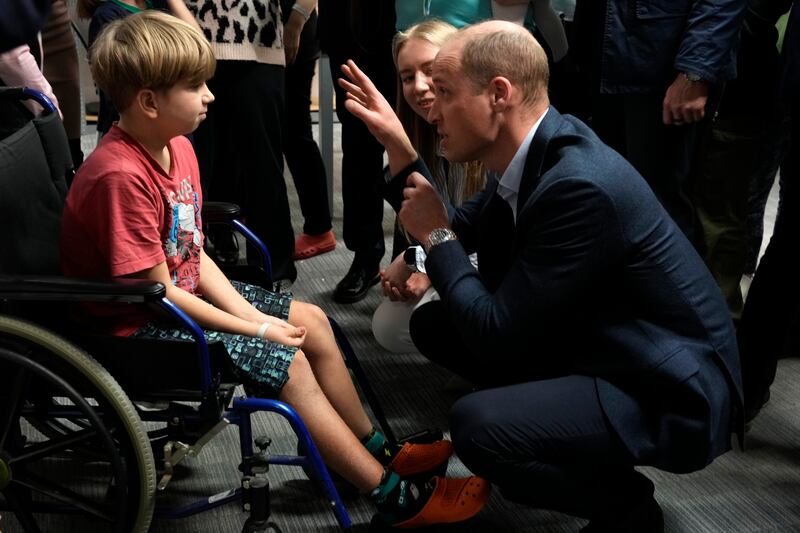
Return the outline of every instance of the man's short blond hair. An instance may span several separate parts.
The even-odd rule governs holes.
[[[207,40],[195,28],[171,15],[153,10],[146,10],[110,23],[101,33],[90,49],[90,70],[96,84],[111,100],[118,111],[123,112],[131,103],[136,93],[142,89],[150,89],[155,91],[166,90],[181,82],[187,82],[193,85],[203,83],[213,75],[215,68],[214,54]]]
[[[495,31],[479,32],[473,37],[465,39],[461,57],[462,71],[477,90],[484,90],[491,79],[497,76],[505,77],[522,91],[524,104],[531,106],[549,101],[547,93],[549,77],[549,70],[546,53],[535,39],[520,28],[520,31],[499,30]]]

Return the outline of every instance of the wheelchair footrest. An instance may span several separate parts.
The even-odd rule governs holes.
[[[192,445],[188,445],[179,441],[168,441],[164,446],[164,472],[158,483],[157,487],[159,491],[163,491],[166,487],[172,478],[174,473],[174,467],[182,461],[187,455],[193,457],[197,456],[205,445],[215,436],[229,425],[228,419],[223,418]]]

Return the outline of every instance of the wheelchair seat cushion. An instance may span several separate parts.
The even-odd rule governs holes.
[[[209,330],[204,332],[209,343],[223,342],[233,363],[238,379],[254,394],[263,398],[276,398],[288,379],[288,369],[298,348],[258,338]],[[233,281],[232,284],[243,297],[252,303],[263,313],[287,320],[292,296],[288,294],[270,292],[260,287]],[[153,321],[138,330],[131,336],[142,339],[154,339],[176,341],[191,341],[192,337],[186,330],[167,323]]]

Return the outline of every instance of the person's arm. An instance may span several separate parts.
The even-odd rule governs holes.
[[[542,333],[561,328],[566,321],[578,320],[582,312],[591,307],[586,299],[592,292],[600,274],[619,259],[624,241],[613,203],[599,189],[588,184],[562,182],[540,197],[535,210],[523,216],[532,216],[516,231],[525,231],[526,235],[520,236],[521,248],[496,290],[490,290],[481,275],[473,266],[459,241],[449,241],[430,248],[426,262],[426,271],[440,296],[450,320],[468,346],[474,347],[473,353],[491,354],[500,359],[504,357],[519,358],[519,342],[529,341]]]
[[[202,269],[210,260],[205,261],[201,260],[201,287],[217,297],[224,296],[233,300],[227,307],[241,313],[242,317],[215,306],[172,284],[166,262],[161,262],[154,266],[126,276],[133,278],[147,279],[163,283],[166,288],[166,297],[185,312],[203,328],[254,337],[258,336],[259,330],[264,322],[271,322],[266,315],[246,312],[244,305],[237,301],[237,297],[248,306],[252,308],[234,289],[223,275],[219,277],[213,272],[207,280],[203,278]],[[290,346],[301,346],[305,338],[305,328],[284,327],[273,325],[264,331],[264,338]],[[209,301],[214,301],[209,294]],[[224,283],[231,289],[225,288]]]
[[[674,67],[678,74],[666,92],[662,107],[662,121],[668,125],[673,124],[678,125],[696,122],[704,117],[710,85],[718,85],[734,76],[736,49],[743,16],[747,5],[747,0],[696,0],[689,11],[683,36],[674,63]]]
[[[205,253],[200,248],[197,283],[200,294],[205,294],[210,303],[174,285],[167,264],[160,221],[165,217],[163,195],[143,170],[125,160],[125,156],[115,151],[97,150],[96,166],[87,170],[89,179],[94,178],[94,184],[70,210],[79,214],[79,222],[85,229],[85,236],[93,242],[102,257],[108,258],[108,275],[152,280],[164,283],[168,297],[202,327],[237,334],[257,336],[265,321],[273,325],[265,331],[265,338],[288,345],[300,346],[306,334],[304,328],[294,328],[276,318],[267,316],[259,312],[243,299]],[[123,168],[110,167],[113,159]],[[91,176],[92,172],[99,172],[99,176]],[[188,141],[181,139],[186,145],[188,150]]]
[[[301,34],[306,23],[317,6],[317,0],[297,0],[294,4],[283,28],[283,41],[286,60],[287,65],[294,62],[299,48]]]
[[[47,96],[58,109],[59,104],[50,84],[45,78],[38,66],[32,54],[28,45],[23,45],[0,54],[0,77],[6,86],[26,86],[41,92]],[[42,110],[41,106],[34,101],[27,100],[23,103],[35,115],[39,114]],[[62,115],[59,108],[59,115]]]
[[[194,27],[198,31],[202,34],[203,33],[195,17],[187,7],[183,0],[165,0],[167,6],[171,14]]]
[[[211,258],[202,249],[200,257],[200,281],[198,287],[200,291],[214,306],[242,319],[258,323],[269,322],[277,326],[286,327],[290,326],[287,322],[280,318],[265,314],[260,311],[244,298],[236,290],[225,275]]]
[[[343,73],[350,81],[340,78],[338,83],[347,93],[347,99],[345,103],[347,110],[357,118],[363,121],[369,130],[387,151],[390,173],[396,175],[418,159],[418,155],[394,110],[369,78],[352,60],[348,60],[346,64],[341,67]]]

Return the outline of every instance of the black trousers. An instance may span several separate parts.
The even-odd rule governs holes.
[[[319,148],[313,137],[310,110],[312,82],[320,47],[316,43],[316,14],[312,14],[303,29],[300,39],[300,51],[294,63],[287,66],[285,73],[285,112],[283,150],[286,161],[296,188],[304,221],[303,232],[310,235],[318,235],[329,231],[332,227],[328,196],[327,176]]]
[[[286,187],[283,174],[282,127],[284,116],[284,67],[262,64],[252,61],[232,61],[222,60],[217,62],[215,75],[208,84],[216,99],[209,107],[207,118],[195,132],[195,145],[206,199],[233,202],[240,205],[247,224],[267,245],[271,254],[274,279],[296,279],[297,274],[293,261],[294,239]],[[248,251],[249,259],[258,255]]]
[[[453,331],[440,301],[422,305],[412,316],[410,327],[413,341],[424,356],[471,381],[480,388],[491,387],[465,396],[454,405],[450,413],[451,436],[458,455],[470,470],[497,485],[507,499],[537,507],[551,509],[584,518],[612,523],[627,511],[653,498],[653,483],[635,470],[632,456],[610,425],[599,402],[594,378],[580,375],[569,375],[540,380],[522,362],[518,367],[497,365],[487,358],[469,358],[469,351],[457,335],[446,334]]]
[[[795,326],[800,318],[800,284],[798,280],[797,265],[792,258],[800,236],[800,113],[795,109],[791,117],[792,121],[789,148],[781,169],[781,199],[772,237],[758,266],[746,300],[737,333],[739,344],[745,403],[746,410],[760,407],[775,377],[778,359],[787,351],[787,343],[796,340]]]
[[[345,108],[345,94],[336,81],[342,77],[340,67],[349,59],[354,59],[358,65],[371,79],[379,90],[389,102],[395,102],[396,86],[396,75],[388,40],[382,49],[374,53],[356,53],[349,55],[339,50],[330,51],[330,66],[335,89],[337,114],[342,127],[342,181],[344,242],[348,249],[355,252],[355,262],[376,268],[385,252],[382,223],[383,219],[383,199],[379,180],[383,180],[383,148],[360,120],[350,114]]]

